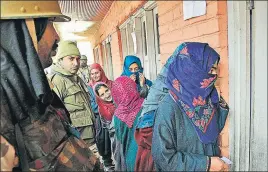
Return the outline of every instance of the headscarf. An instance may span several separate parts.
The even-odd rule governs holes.
[[[140,59],[138,57],[131,55],[127,56],[126,55],[124,62],[123,71],[121,75],[122,76],[127,76],[129,77],[133,74],[135,74],[137,79],[136,78],[136,83],[138,87],[139,90],[140,88],[139,77],[139,73],[143,73],[143,69]],[[134,64],[132,63],[136,63],[138,66],[139,70],[136,72],[131,72],[129,69],[130,65]],[[152,86],[152,82],[150,80],[146,79],[145,84],[146,84],[150,87]]]
[[[101,75],[100,80],[101,81],[97,81],[98,82],[103,82],[109,86],[110,89],[112,86],[112,81],[107,78],[103,69],[100,65],[101,64],[95,63],[94,63],[90,65],[90,76],[91,74],[91,70],[93,69],[97,69],[99,70]],[[95,80],[94,82],[91,78],[90,86],[93,87],[96,83],[96,82]]]
[[[121,76],[114,81],[112,89],[112,96],[117,106],[116,111],[115,109],[114,115],[116,116],[122,121],[130,128],[131,128],[137,115],[141,108],[143,103],[144,99],[140,97],[138,90],[134,81],[128,77],[124,76]]]
[[[192,123],[201,142],[205,144],[213,142],[216,140],[219,134],[219,130],[217,118],[218,116],[217,114],[219,106],[219,96],[216,89],[214,84],[218,76],[213,74],[208,74],[214,64],[219,62],[220,58],[219,54],[206,43],[190,43],[185,46],[170,65],[168,69],[167,78],[167,86],[169,90],[171,96],[186,115],[188,116]]]
[[[97,92],[96,87],[99,85],[105,85],[110,89],[108,85],[106,83],[102,82],[97,82],[93,87],[94,93],[96,97],[96,101],[98,105],[98,110],[101,116],[103,116],[105,120],[112,121],[112,118],[114,114],[115,108],[116,108],[114,102],[113,104],[113,100],[112,102],[107,102],[103,100],[97,95],[96,90]]]
[[[42,115],[43,115],[48,105],[50,105],[53,99],[53,95],[51,91],[46,77],[37,53],[34,47],[32,40],[25,22],[25,20],[1,20],[1,92],[1,100],[8,105],[12,113],[10,114],[15,121],[19,121],[28,117],[32,120],[38,119]]]
[[[178,46],[174,52],[168,59],[166,62],[166,63],[162,68],[156,79],[153,84],[150,88],[148,95],[143,104],[143,108],[141,116],[142,116],[146,113],[156,110],[160,101],[161,101],[161,97],[163,98],[167,93],[168,95],[168,89],[166,85],[167,69],[170,64],[179,53],[186,45],[188,43],[182,43],[182,44]]]

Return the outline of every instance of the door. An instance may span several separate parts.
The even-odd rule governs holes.
[[[106,75],[109,75],[108,67],[107,60],[107,55],[106,46],[106,42],[105,40],[102,44],[102,51],[103,55],[102,53],[103,57],[102,55],[103,59],[103,63],[102,66],[103,64],[103,69]]]
[[[252,1],[254,9],[251,9],[250,15],[251,21],[250,25],[251,34],[250,38],[251,42],[251,51],[250,55],[251,67],[251,109],[250,148],[250,167],[249,167],[251,171],[260,171],[262,170],[267,171],[267,108],[267,1]]]
[[[229,86],[230,124],[230,134],[229,139],[230,157],[233,162],[231,167],[231,171],[267,171],[267,1],[227,1],[228,9],[228,35],[229,67]]]

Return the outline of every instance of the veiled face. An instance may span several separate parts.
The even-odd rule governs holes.
[[[218,66],[217,61],[212,67],[209,72],[209,74],[212,74],[217,75],[218,73]]]
[[[43,68],[45,68],[49,67],[52,63],[52,57],[56,55],[57,43],[58,43],[60,39],[51,21],[48,21],[48,23],[45,30],[43,35],[41,39],[38,43],[38,54]]]

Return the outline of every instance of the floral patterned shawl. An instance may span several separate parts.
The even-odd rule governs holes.
[[[219,54],[206,43],[188,43],[181,51],[175,59],[170,65],[168,70],[167,79],[167,86],[172,97],[176,101],[183,112],[185,112],[190,119],[199,137],[200,141],[206,144],[212,142],[216,140],[219,134],[219,129],[217,119],[217,114],[219,106],[219,101],[220,99],[214,84],[218,75],[208,74],[214,64],[219,62],[220,58]]]

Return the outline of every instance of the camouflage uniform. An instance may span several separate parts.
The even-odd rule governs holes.
[[[77,75],[87,84],[89,83],[90,79],[90,75],[88,66],[84,67],[80,66],[79,71],[78,69]],[[80,59],[81,60],[86,60],[87,62],[87,57],[84,55],[82,55]]]
[[[88,67],[82,68],[80,66],[80,68],[77,73],[77,74],[86,84],[89,83],[90,79],[90,76],[88,75],[90,75]]]

